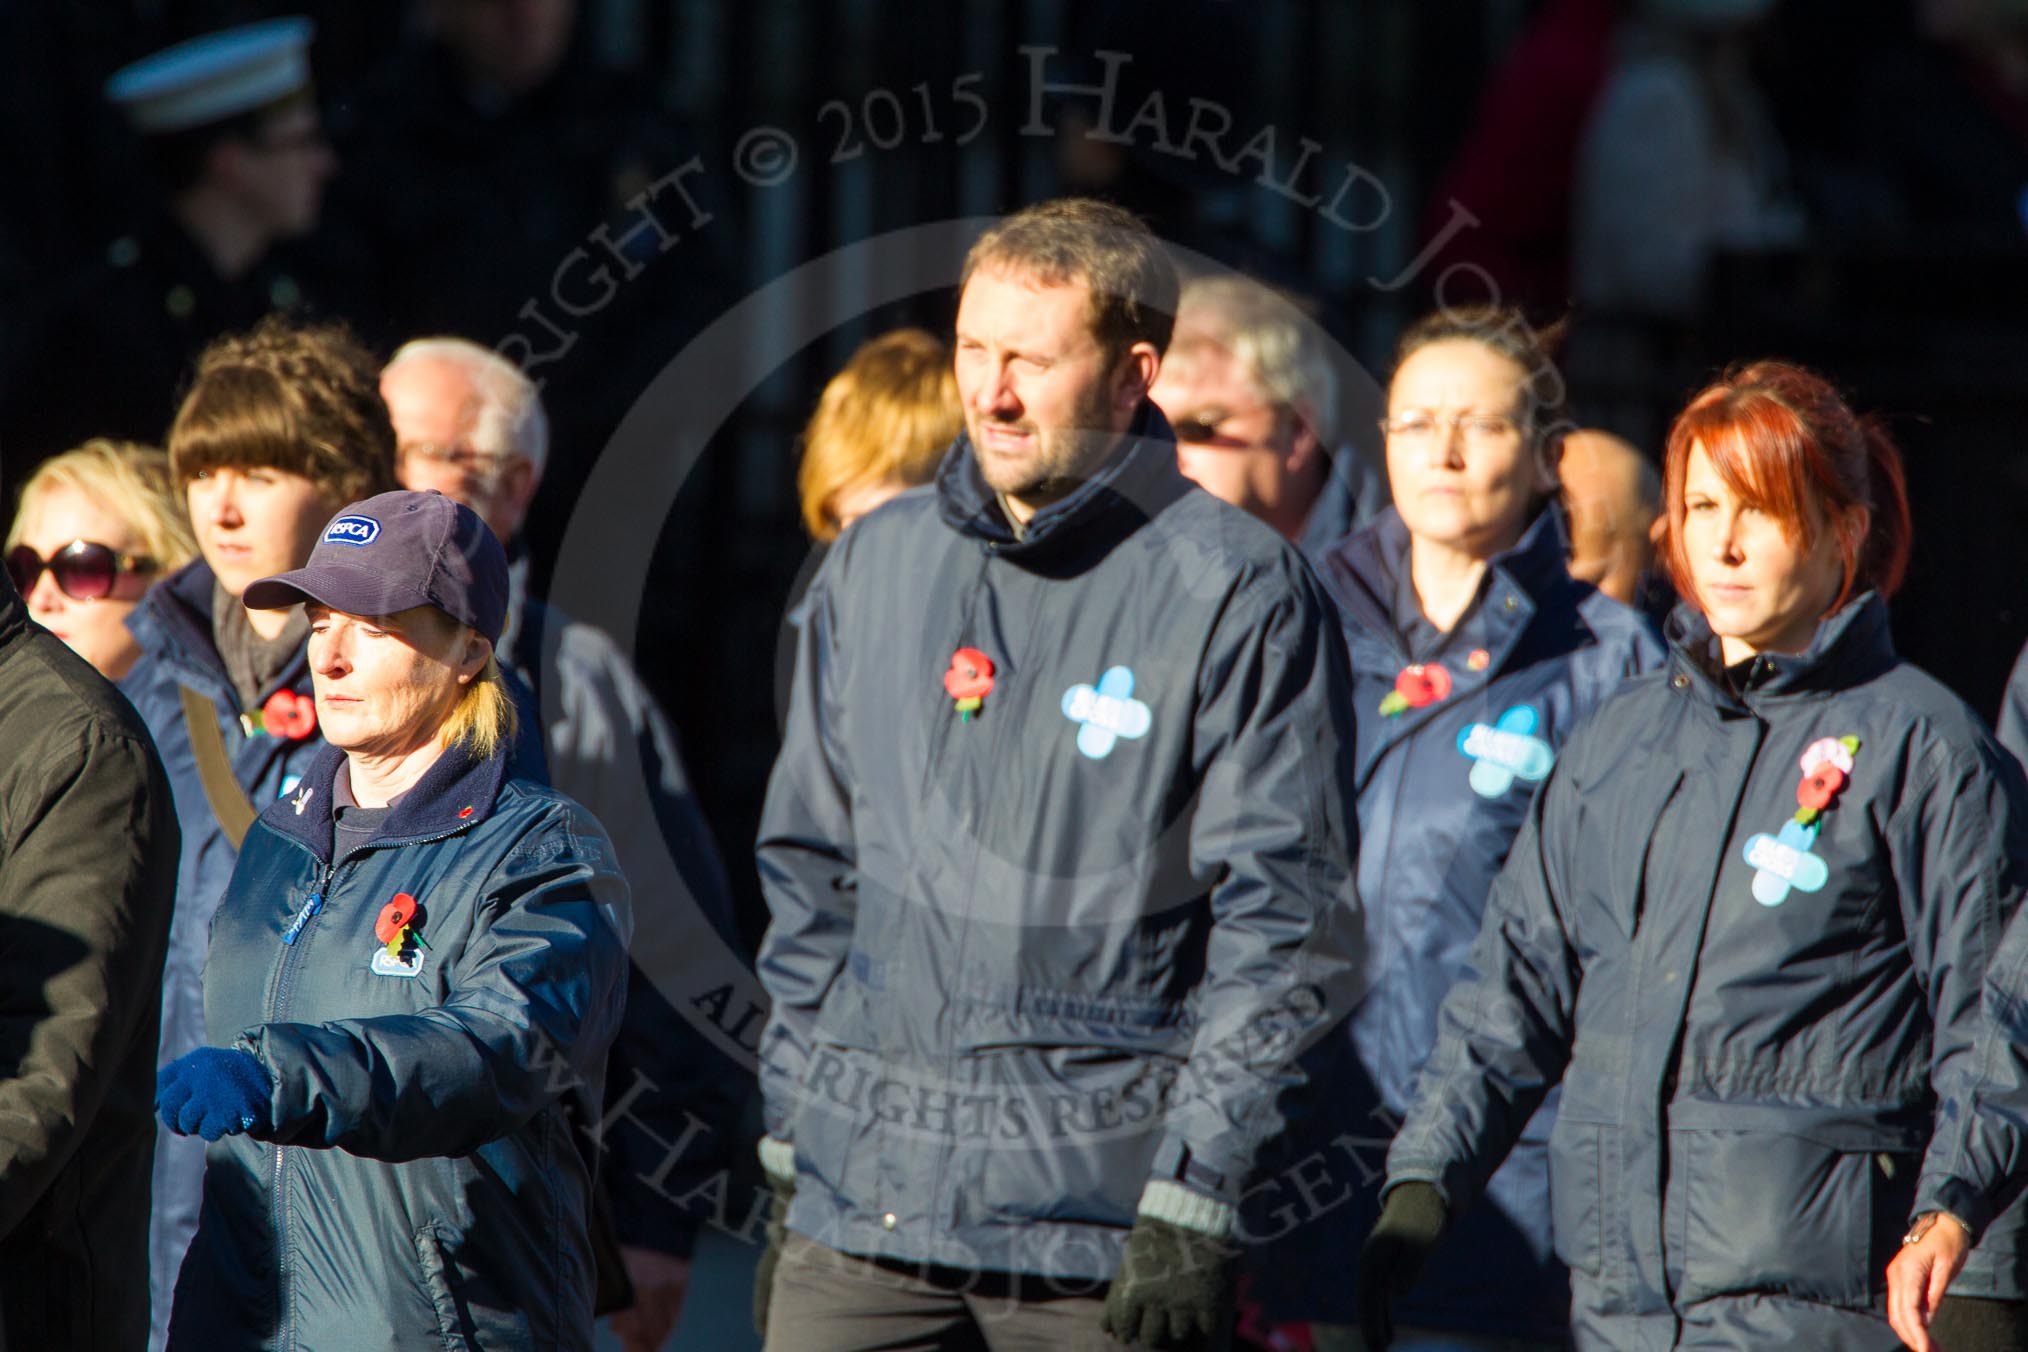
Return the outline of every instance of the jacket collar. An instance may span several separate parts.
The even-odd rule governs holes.
[[[1703,614],[1687,601],[1678,604],[1666,624],[1671,671],[1689,679],[1677,688],[1691,690],[1723,709],[1741,712],[1764,700],[1820,695],[1855,686],[1892,668],[1899,660],[1892,644],[1887,605],[1877,593],[1868,590],[1820,622],[1810,646],[1798,654],[1769,654],[1755,659],[1744,695],[1736,693],[1720,659],[1718,644]]]
[[[1385,489],[1361,459],[1357,450],[1348,445],[1339,447],[1331,456],[1329,472],[1324,487],[1312,507],[1295,542],[1298,549],[1307,559],[1318,560],[1334,545],[1344,539],[1360,524],[1376,515],[1369,498]]]
[[[476,826],[492,815],[507,774],[507,754],[503,750],[483,759],[475,758],[462,743],[449,747],[388,813],[370,845],[398,844],[445,837]],[[269,807],[262,817],[272,829],[301,845],[322,861],[331,864],[334,838],[333,783],[346,753],[327,744],[320,748],[294,792]]]
[[[1119,514],[1137,524],[1151,518],[1192,486],[1177,468],[1174,433],[1158,408],[1144,398],[1127,432],[1096,473],[1070,494],[1035,513],[1018,541],[1002,513],[996,495],[980,474],[967,433],[961,433],[939,466],[935,489],[942,518],[955,532],[983,541],[994,552],[1033,563],[1058,552],[1065,542],[1089,537],[1095,527]]]
[[[146,653],[231,691],[231,679],[217,648],[210,616],[215,576],[201,557],[151,587],[125,622]],[[276,681],[274,688],[304,690],[310,681],[306,649],[298,653]],[[237,706],[236,693],[228,701]]]
[[[1568,575],[1568,543],[1561,508],[1551,502],[1511,548],[1490,560],[1480,598],[1446,640],[1447,651],[1483,650],[1488,656],[1485,673],[1488,678],[1504,668],[1535,616],[1561,606],[1572,607],[1592,590]],[[1409,567],[1410,535],[1397,510],[1390,506],[1369,524],[1326,552],[1323,561],[1327,579],[1350,617],[1407,661],[1394,612],[1395,595]]]
[[[0,652],[13,646],[32,628],[25,602],[4,572],[0,570]]]

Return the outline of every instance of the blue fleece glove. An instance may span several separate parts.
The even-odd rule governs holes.
[[[207,1141],[270,1126],[271,1076],[254,1056],[240,1049],[200,1047],[158,1070],[155,1106],[165,1127],[180,1135],[198,1135]]]

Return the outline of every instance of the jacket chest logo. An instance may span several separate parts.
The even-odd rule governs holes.
[[[1822,813],[1831,808],[1849,781],[1860,742],[1856,736],[1818,739],[1805,750],[1801,759],[1803,778],[1797,789],[1798,810],[1773,836],[1758,832],[1744,844],[1744,861],[1755,870],[1750,889],[1756,902],[1770,908],[1781,905],[1795,888],[1814,894],[1829,880],[1828,864],[1810,851],[1820,831]]]
[[[369,968],[374,974],[387,977],[416,978],[422,973],[425,957],[420,950],[410,950],[398,956],[390,953],[385,947],[376,947],[369,962]]]
[[[1460,731],[1457,742],[1460,753],[1474,762],[1469,777],[1470,787],[1482,797],[1497,798],[1508,792],[1518,778],[1532,783],[1544,780],[1554,763],[1554,751],[1546,741],[1533,735],[1541,720],[1537,711],[1529,704],[1518,704],[1503,712],[1493,725],[1473,722]]]
[[[1791,820],[1784,823],[1775,837],[1759,832],[1747,841],[1744,850],[1744,861],[1756,870],[1752,883],[1752,896],[1763,907],[1777,907],[1786,900],[1793,887],[1811,893],[1820,890],[1828,880],[1828,865],[1810,851],[1818,830]]]
[[[1102,760],[1109,756],[1120,739],[1138,740],[1148,732],[1152,723],[1151,711],[1146,703],[1132,698],[1136,678],[1128,667],[1120,665],[1107,668],[1096,686],[1079,682],[1064,693],[1061,705],[1065,717],[1078,727],[1076,742],[1078,751],[1089,759]]]

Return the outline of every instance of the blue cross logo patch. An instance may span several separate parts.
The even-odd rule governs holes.
[[[1458,750],[1474,762],[1469,778],[1470,787],[1482,797],[1497,798],[1508,792],[1517,779],[1538,782],[1547,776],[1554,764],[1554,752],[1547,742],[1533,735],[1540,717],[1531,705],[1517,704],[1501,714],[1493,725],[1475,722],[1468,725],[1458,735]]]
[[[1099,760],[1109,756],[1120,738],[1139,739],[1147,733],[1152,723],[1151,709],[1143,702],[1132,698],[1136,678],[1126,665],[1108,667],[1095,687],[1079,682],[1064,693],[1061,706],[1065,716],[1079,726],[1076,741],[1078,750],[1088,758]]]
[[[1752,883],[1753,898],[1764,907],[1775,907],[1784,903],[1793,887],[1813,893],[1821,889],[1828,880],[1828,866],[1822,858],[1811,853],[1818,828],[1791,821],[1784,822],[1776,836],[1758,832],[1746,842],[1743,853],[1745,862],[1756,870]]]

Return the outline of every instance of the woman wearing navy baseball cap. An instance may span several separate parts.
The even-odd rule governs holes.
[[[585,1225],[596,1146],[570,1124],[599,1120],[604,1062],[622,1012],[630,918],[626,888],[600,826],[573,802],[512,772],[515,713],[492,652],[504,619],[508,569],[500,544],[473,511],[437,493],[390,492],[347,507],[323,528],[306,567],[250,584],[244,598],[253,609],[305,608],[318,721],[327,744],[293,794],[268,807],[249,832],[216,919],[205,977],[205,1013],[214,1041],[162,1069],[156,1107],[169,1130],[209,1140],[199,1231],[177,1282],[171,1347],[590,1348],[594,1263]]]

